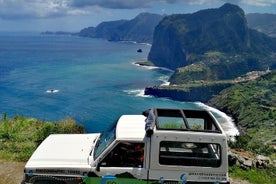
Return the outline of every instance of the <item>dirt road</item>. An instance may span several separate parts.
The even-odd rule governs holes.
[[[9,162],[1,160],[0,161],[0,184],[18,184],[22,181],[23,175],[23,171],[25,163],[21,162]]]

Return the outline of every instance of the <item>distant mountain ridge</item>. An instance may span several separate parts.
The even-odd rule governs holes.
[[[267,35],[272,37],[276,37],[276,14],[270,14],[264,13],[266,14],[254,13],[249,13],[251,14],[247,14],[246,17],[248,24],[249,27],[263,33],[267,34]]]
[[[158,66],[165,67],[175,70],[177,68],[186,66],[198,61],[198,55],[203,55],[207,52],[216,51],[233,55],[238,54],[251,54],[258,55],[270,53],[276,50],[276,40],[249,28],[248,29],[246,17],[243,10],[238,6],[227,3],[221,7],[216,9],[209,9],[203,10],[190,14],[178,14],[165,17],[157,26],[154,33],[153,43],[147,60],[149,60]]]
[[[154,29],[155,27],[161,20],[164,16],[157,14],[146,13],[142,13],[138,15],[133,19],[129,20],[121,20],[105,22],[100,23],[98,26],[94,27],[90,27],[83,29],[79,32],[79,36],[97,38],[102,38],[106,39],[110,41],[135,41],[141,43],[152,43]]]

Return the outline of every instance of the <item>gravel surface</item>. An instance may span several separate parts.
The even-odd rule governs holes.
[[[249,182],[245,180],[237,179],[230,178],[230,184],[251,184]]]
[[[12,162],[4,161],[0,160],[0,184],[18,184],[22,181],[23,177],[23,172],[25,163],[21,162]]]

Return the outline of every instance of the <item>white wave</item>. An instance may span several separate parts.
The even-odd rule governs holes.
[[[58,93],[60,91],[56,89],[49,89],[45,91],[47,92],[45,93]]]
[[[161,67],[152,66],[142,65],[141,65],[136,62],[133,62],[132,64],[137,66],[145,68],[150,70],[154,70],[158,69],[159,70],[163,70],[171,72],[172,72],[174,71],[167,68]],[[161,86],[166,86],[170,85],[170,82],[168,81],[170,77],[169,75],[163,75],[161,76],[160,76],[158,80],[162,82]]]
[[[152,44],[144,42],[133,42],[136,44],[143,45],[152,46]]]
[[[170,82],[166,81],[162,84],[160,85],[163,86],[169,86],[170,84]]]
[[[133,89],[131,90],[124,90],[124,92],[130,95],[133,95],[139,97],[151,97],[149,95],[145,95],[144,93],[144,89]]]
[[[141,43],[141,44],[149,46],[152,46],[152,44],[148,43]]]
[[[133,65],[141,67],[147,69],[151,70],[154,69],[158,69],[158,67],[154,66],[149,66],[140,64],[137,62],[132,62]]]
[[[142,42],[141,43],[139,42],[128,40],[130,41],[120,41],[118,42],[126,43],[130,43],[139,45],[143,45],[152,46],[150,43]]]
[[[161,75],[163,76],[160,76],[158,80],[162,82],[161,86],[166,86],[170,85],[170,82],[168,81],[170,77],[171,76],[165,75]]]
[[[132,62],[132,64],[137,66],[145,68],[151,70],[161,70],[168,71],[173,73],[174,71],[168,68],[163,67],[151,66],[144,65],[138,64],[139,61],[135,62]]]
[[[223,129],[227,135],[229,139],[234,140],[234,138],[235,136],[240,134],[240,133],[234,122],[234,120],[229,116],[215,108],[209,106],[200,102],[196,102],[196,104],[204,109],[208,110],[209,111],[215,115],[219,116],[215,118],[217,119],[217,120],[220,124]]]

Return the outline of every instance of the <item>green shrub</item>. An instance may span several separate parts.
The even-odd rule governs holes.
[[[247,147],[248,143],[249,142],[251,138],[246,134],[242,134],[244,135],[235,136],[235,141],[229,141],[228,143],[231,148],[239,148],[239,149],[243,148],[243,149]]]
[[[44,122],[31,118],[27,118],[20,116],[16,116],[12,119],[7,118],[7,114],[3,114],[2,118],[0,121],[0,159],[19,161],[26,161],[37,147],[45,138],[51,134],[84,133],[84,129],[81,125],[77,125],[75,121],[69,118],[63,119],[59,123],[51,122]]]
[[[269,156],[276,152],[274,148],[271,146],[267,144],[262,143],[260,140],[254,139],[246,134],[242,134],[244,135],[237,136],[235,137],[235,141],[229,141],[228,144],[230,148],[233,148],[244,149],[244,150],[252,152],[256,154],[260,154],[264,155]]]

